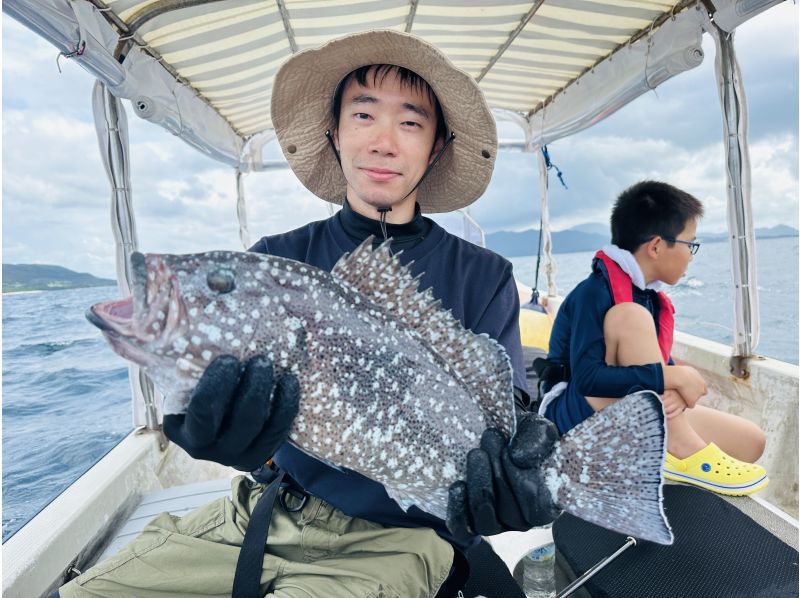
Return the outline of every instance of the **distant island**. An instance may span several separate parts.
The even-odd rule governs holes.
[[[595,251],[611,241],[607,225],[595,223],[588,223],[560,231],[551,231],[553,253],[567,253],[585,251]],[[538,249],[539,233],[538,228],[516,232],[508,231],[501,231],[485,234],[485,241],[488,248],[507,258],[525,256],[536,255]],[[778,225],[770,228],[757,228],[755,232],[757,238],[798,237],[798,230],[787,225]],[[727,239],[727,233],[705,234],[701,230],[700,241],[706,243],[721,242]]]
[[[79,273],[60,266],[33,264],[3,264],[2,269],[3,280],[2,293],[47,290],[54,290],[116,285],[116,280],[99,278],[87,273]]]

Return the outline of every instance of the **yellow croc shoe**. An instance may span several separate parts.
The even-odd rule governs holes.
[[[679,459],[667,452],[664,467],[664,477],[670,480],[692,484],[717,493],[735,496],[751,494],[760,490],[767,486],[769,481],[764,468],[759,465],[740,461],[728,455],[713,443],[709,443],[706,447],[684,459]]]

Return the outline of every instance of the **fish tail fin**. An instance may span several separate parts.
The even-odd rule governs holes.
[[[619,400],[586,420],[565,435],[543,465],[543,473],[551,495],[560,508],[582,519],[612,530],[661,544],[673,544],[673,535],[663,510],[662,470],[666,449],[666,430],[661,402],[657,394],[651,391],[640,391]]]

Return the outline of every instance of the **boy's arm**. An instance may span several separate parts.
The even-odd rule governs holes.
[[[675,389],[681,396],[689,408],[693,408],[701,397],[707,393],[707,386],[705,381],[696,369],[690,366],[682,365],[664,365],[663,367],[664,389]]]

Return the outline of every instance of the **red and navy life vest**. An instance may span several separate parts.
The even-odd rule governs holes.
[[[598,251],[594,256],[604,264],[608,276],[608,280],[611,290],[614,304],[618,304],[633,301],[633,284],[630,277],[616,262],[601,251]],[[659,299],[658,328],[658,343],[665,363],[669,363],[671,350],[673,342],[674,324],[674,306],[670,300],[664,292],[659,291],[657,294]]]

